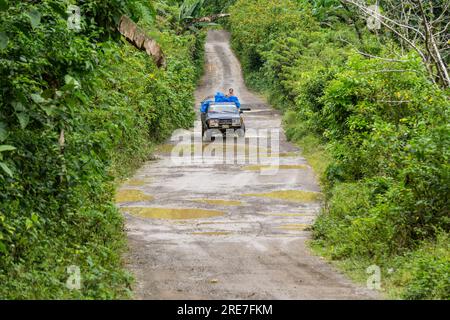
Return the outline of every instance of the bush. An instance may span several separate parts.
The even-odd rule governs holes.
[[[331,151],[335,160],[327,170],[327,180],[331,186],[338,182],[363,180],[370,184],[377,184],[374,193],[378,198],[378,203],[383,206],[389,205],[397,217],[400,235],[397,245],[414,245],[414,241],[432,236],[434,227],[449,229],[447,209],[448,203],[446,195],[448,191],[448,147],[450,142],[449,138],[447,98],[443,92],[433,87],[419,71],[421,66],[401,64],[405,73],[385,74],[377,70],[386,70],[386,62],[372,61],[356,56],[350,60],[346,70],[338,75],[335,80],[331,81],[323,96],[324,106],[323,113],[328,122],[327,129],[324,134],[331,143]]]
[[[193,120],[193,93],[200,69],[196,66],[203,55],[196,53],[204,36],[177,35],[172,30],[156,25],[152,32],[156,33],[167,56],[167,70],[159,69],[145,53],[138,51],[125,41],[120,41],[115,27],[118,16],[132,9],[122,1],[84,1],[82,10],[86,14],[80,33],[67,29],[65,1],[51,1],[41,2],[6,2],[8,8],[0,13],[1,37],[7,39],[6,46],[0,50],[1,103],[0,114],[0,281],[0,299],[47,298],[98,298],[107,299],[128,297],[131,278],[124,270],[120,256],[124,248],[123,220],[113,201],[116,181],[135,168],[147,158],[152,145],[164,139],[176,128],[190,126]],[[68,277],[66,268],[75,264],[81,268],[82,290],[68,290],[64,285]]]
[[[238,0],[231,8],[230,28],[232,32],[233,46],[242,60],[247,82],[254,88],[268,93],[271,102],[285,112],[284,121],[287,137],[301,144],[308,159],[320,174],[326,200],[324,209],[314,226],[314,237],[334,259],[353,259],[382,263],[415,251],[424,243],[436,241],[437,229],[446,234],[450,228],[448,211],[450,130],[449,124],[448,91],[438,87],[431,82],[420,58],[414,53],[401,54],[397,44],[365,31],[355,32],[360,23],[334,1],[321,2],[313,1],[264,2],[256,0],[248,1]],[[425,283],[441,283],[444,268],[423,276]],[[423,297],[445,297],[442,292],[420,291]],[[369,58],[356,52],[354,48],[374,55],[396,59]],[[417,264],[416,280],[411,280],[411,287],[420,282],[421,265]]]
[[[406,299],[450,299],[450,250],[448,234],[443,233],[439,233],[435,243],[425,243],[417,250],[406,256],[404,268],[409,278],[405,289],[402,293],[402,297]]]
[[[270,1],[252,0],[250,1],[237,1],[235,5],[230,8],[230,25],[232,32],[232,45],[240,57],[243,68],[248,77],[255,73],[255,78],[260,78],[260,82],[255,79],[257,83],[264,83],[264,88],[269,90],[274,82],[271,76],[278,76],[277,70],[283,67],[281,64],[274,65],[272,70],[272,66],[267,66],[266,70],[267,74],[261,71],[264,68],[266,59],[265,55],[271,52],[272,47],[276,45],[278,41],[281,41],[286,38],[285,45],[279,50],[288,50],[289,42],[288,36],[291,30],[299,30],[305,27],[310,22],[314,25],[307,11],[301,11],[295,1]],[[290,62],[287,56],[282,62]],[[255,81],[249,84],[255,84]]]

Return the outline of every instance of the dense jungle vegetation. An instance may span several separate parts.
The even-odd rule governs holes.
[[[194,120],[193,93],[202,64],[204,34],[188,22],[195,9],[178,1],[98,0],[69,1],[59,0],[25,1],[0,0],[0,67],[1,89],[0,112],[0,299],[47,298],[129,298],[131,278],[123,269],[121,257],[124,247],[123,221],[114,204],[115,181],[131,171],[148,158],[153,145],[165,139],[175,128],[189,128]],[[166,68],[158,68],[150,57],[130,44],[117,32],[117,23],[123,14],[130,17],[161,45],[166,58]],[[72,265],[79,266],[82,279],[82,290],[69,290],[64,285],[69,278],[67,268]],[[68,28],[68,4],[80,6],[81,22],[79,31]]]
[[[273,105],[283,111],[287,136],[304,148],[304,153],[321,178],[325,196],[325,207],[314,226],[314,249],[336,262],[358,280],[367,280],[366,268],[371,265],[381,266],[382,286],[389,296],[410,299],[450,299],[449,187],[450,183],[449,159],[450,141],[448,65],[450,61],[448,38],[441,36],[448,33],[449,14],[447,1],[379,1],[384,20],[378,27],[361,3],[375,4],[375,1],[295,0],[238,0],[229,10],[231,16],[227,26],[232,31],[232,44],[242,63],[247,83],[255,89],[266,93]],[[376,28],[367,28],[370,21]]]
[[[233,48],[241,60],[248,86],[265,93],[273,106],[284,112],[284,126],[289,139],[299,144],[321,180],[325,206],[314,226],[312,248],[344,269],[357,280],[367,281],[366,268],[371,265],[381,266],[382,288],[390,297],[409,299],[450,299],[450,217],[448,196],[450,183],[449,158],[450,143],[448,66],[450,62],[448,35],[450,20],[448,0],[379,1],[382,23],[372,19],[366,5],[377,1],[335,0],[156,0],[152,1],[134,0],[0,0],[0,299],[58,298],[113,299],[130,297],[131,276],[124,270],[121,257],[125,248],[122,216],[115,207],[113,198],[117,181],[126,176],[147,159],[154,145],[165,140],[174,129],[190,127],[194,119],[193,92],[202,68],[204,34],[196,18],[220,12],[232,14],[223,24],[231,31]],[[127,15],[161,46],[166,58],[166,67],[159,68],[146,53],[135,48],[116,29],[121,15]],[[64,287],[69,275],[67,268],[73,265],[80,267],[83,285],[79,291]],[[68,29],[68,4],[76,4],[81,10],[81,29]]]

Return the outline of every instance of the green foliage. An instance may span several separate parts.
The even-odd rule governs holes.
[[[298,7],[295,1],[283,1],[285,2],[273,1],[251,0],[249,1],[237,1],[235,5],[231,8],[231,15],[230,20],[233,36],[233,46],[241,57],[244,70],[248,72],[257,71],[263,66],[263,52],[268,52],[278,39],[292,30],[298,30],[307,25],[311,20],[307,12],[301,12]]]
[[[157,14],[155,6],[153,2],[149,1],[143,1],[135,0],[133,1],[129,1],[130,13],[130,17],[141,25],[145,26],[145,27],[149,28],[153,27],[156,21]]]
[[[180,21],[189,20],[199,17],[202,9],[205,3],[205,0],[201,0],[191,1],[187,0],[189,1],[185,1],[181,4],[180,11],[179,19]]]
[[[405,63],[389,64],[391,70],[403,70],[402,72],[380,71],[388,69],[387,62],[366,59],[355,55],[347,63],[346,70],[341,72],[328,86],[323,97],[324,106],[322,114],[326,124],[324,135],[329,140],[334,161],[327,170],[327,180],[330,187],[340,182],[357,182],[362,181],[373,188],[371,193],[376,199],[371,208],[373,216],[381,216],[379,224],[383,225],[390,221],[395,228],[395,238],[389,238],[390,250],[378,252],[395,253],[403,248],[414,246],[415,242],[433,236],[435,226],[449,230],[447,193],[449,184],[448,165],[450,137],[447,98],[445,94],[431,85],[420,71],[421,66],[413,61],[410,65]],[[374,234],[374,241],[380,239],[385,233]]]
[[[315,241],[325,247],[326,254],[335,259],[353,259],[381,264],[385,261],[411,254],[423,257],[417,250],[425,243],[434,243],[440,229],[446,235],[450,228],[448,195],[450,191],[449,158],[450,143],[449,110],[449,93],[432,84],[421,59],[413,52],[402,54],[396,44],[382,38],[377,38],[367,30],[362,33],[358,20],[336,1],[280,1],[239,0],[230,8],[233,46],[241,58],[248,84],[267,93],[272,104],[285,112],[284,121],[288,138],[300,143],[304,147],[306,156],[321,175],[326,199],[324,211],[316,221],[314,231]],[[433,283],[439,283],[440,289],[447,269],[441,268],[442,260],[438,257],[431,272],[425,272],[422,261],[433,261],[432,255],[412,260],[416,276],[401,284],[409,289],[405,297],[426,298],[446,298],[443,290],[429,290]],[[355,52],[354,48],[387,59],[371,58]],[[321,162],[317,156],[325,157]]]
[[[123,218],[114,205],[115,181],[130,172],[148,157],[152,145],[163,140],[175,129],[189,127],[194,119],[192,107],[194,87],[199,74],[198,64],[203,36],[176,35],[161,18],[153,29],[167,56],[167,69],[158,69],[145,52],[138,51],[124,40],[120,42],[115,23],[122,13],[134,12],[134,16],[144,26],[151,23],[153,8],[151,4],[115,0],[107,1],[83,1],[82,6],[82,27],[79,32],[67,29],[66,1],[51,0],[40,2],[7,2],[7,9],[0,12],[1,39],[0,60],[1,95],[0,106],[0,283],[0,297],[4,299],[55,298],[93,298],[108,299],[129,297],[131,277],[124,271],[121,255],[124,249]],[[69,275],[66,268],[75,264],[81,268],[82,290],[68,290],[65,285]]]
[[[206,0],[204,7],[204,14],[224,13],[228,13],[229,7],[234,4],[237,0]]]
[[[172,29],[177,30],[177,34],[185,33],[189,31],[195,34],[199,34],[200,30],[205,27],[218,25],[214,22],[200,22],[195,20],[197,19],[219,13],[230,5],[234,0],[225,1],[207,0],[174,0],[172,1],[168,1],[158,2],[155,7],[157,12],[166,18],[166,22],[170,25]],[[178,6],[171,5],[170,2],[174,2],[178,4]]]
[[[417,250],[409,254],[402,260],[404,273],[392,281],[401,281],[402,277],[407,280],[405,284],[405,290],[401,292],[401,297],[405,299],[450,299],[450,240],[447,233],[439,233],[435,243],[425,243]]]

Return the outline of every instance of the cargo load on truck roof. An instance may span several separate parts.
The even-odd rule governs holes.
[[[238,97],[234,96],[227,96],[223,93],[221,92],[217,92],[214,97],[214,99],[210,98],[206,98],[201,104],[201,111],[202,113],[206,112],[209,106],[212,102],[221,103],[233,103],[238,107],[236,108],[240,108],[241,105],[239,100]]]

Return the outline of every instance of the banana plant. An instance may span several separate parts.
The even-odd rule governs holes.
[[[205,3],[205,0],[197,0],[194,2],[187,0],[185,0],[181,5],[180,7],[179,20],[181,22],[187,23],[195,19],[195,18],[199,18],[202,9]]]
[[[217,25],[213,22],[220,18],[227,17],[230,15],[225,13],[214,14],[207,16],[202,16],[204,9],[207,0],[197,0],[193,2],[192,0],[186,0],[180,5],[179,21],[183,26],[185,30],[190,29],[196,29],[196,27],[201,27],[215,25]]]

